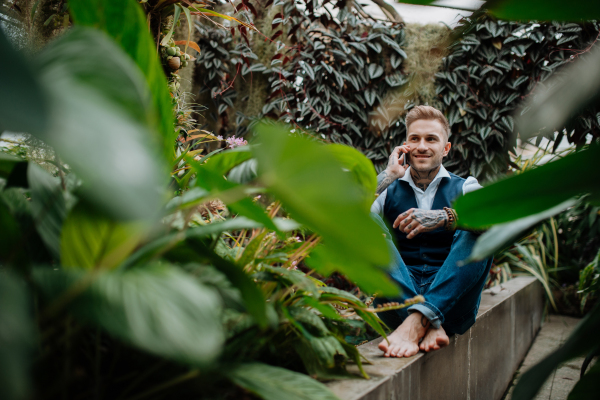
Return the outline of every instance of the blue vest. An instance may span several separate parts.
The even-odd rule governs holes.
[[[411,239],[407,239],[407,235],[397,228],[392,230],[399,251],[406,265],[420,265],[441,266],[449,254],[453,240],[454,232],[441,229],[430,232],[422,233]],[[414,191],[408,182],[401,180],[397,180],[388,187],[384,208],[384,216],[391,227],[397,216],[412,208],[418,208]],[[451,203],[463,192],[463,186],[465,179],[451,173],[449,178],[443,178],[439,184],[432,206],[432,210],[440,210],[444,207],[451,207]]]

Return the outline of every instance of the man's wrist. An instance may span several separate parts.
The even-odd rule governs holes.
[[[449,231],[452,231],[456,229],[457,221],[458,221],[458,217],[455,210],[451,208],[447,207],[443,208],[445,215],[446,213],[446,220],[445,229]]]
[[[403,174],[400,172],[386,168],[385,173],[386,171],[387,176],[395,180],[399,179],[403,177]]]

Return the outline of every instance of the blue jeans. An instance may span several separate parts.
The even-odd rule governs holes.
[[[424,295],[426,302],[403,309],[384,312],[378,314],[382,321],[392,329],[398,327],[410,313],[419,311],[430,321],[433,327],[438,328],[442,326],[448,334],[462,334],[474,324],[478,310],[484,285],[492,263],[492,258],[459,266],[457,263],[468,258],[477,239],[478,235],[470,232],[459,230],[455,232],[451,250],[443,265],[436,267],[425,264],[407,267],[392,240],[389,231],[385,228],[388,246],[393,259],[389,274],[392,279],[402,290],[401,297],[392,299],[378,297],[374,300],[375,305],[393,301],[402,302],[417,295]],[[373,214],[373,217],[380,226],[386,227],[379,216]]]

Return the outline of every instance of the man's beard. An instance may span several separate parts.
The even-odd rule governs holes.
[[[439,155],[441,156],[432,155],[428,160],[428,165],[420,165],[417,163],[411,163],[411,166],[415,171],[420,172],[428,172],[436,169],[442,164],[443,156]],[[411,159],[415,160],[415,157],[411,157]]]

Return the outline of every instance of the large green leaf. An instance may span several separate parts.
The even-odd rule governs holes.
[[[59,179],[52,176],[36,164],[32,163],[28,169],[28,177],[31,193],[31,208],[36,228],[47,247],[57,260],[60,256],[60,238],[62,226],[67,214],[66,204],[62,188]]]
[[[31,386],[29,379],[29,371],[34,334],[34,328],[30,305],[26,295],[26,287],[24,283],[6,271],[0,271],[0,322],[0,369],[0,398],[4,400],[16,400],[28,398]]]
[[[115,40],[135,62],[144,75],[151,90],[152,101],[157,112],[151,115],[152,124],[162,137],[159,143],[166,157],[171,158],[175,139],[173,111],[166,78],[163,71],[154,41],[149,32],[147,19],[137,0],[69,0],[71,14],[76,24],[93,27],[103,30]]]
[[[364,206],[363,191],[342,168],[325,146],[303,138],[290,136],[288,130],[280,125],[268,125],[264,123],[256,127],[262,145],[253,147],[253,151],[258,161],[260,179],[279,200],[294,219],[320,234],[332,252],[352,258],[367,270],[374,265],[388,265],[389,256],[384,239],[377,225],[369,218],[368,211]]]
[[[38,57],[40,76],[52,96],[52,129],[39,137],[55,148],[62,158],[83,181],[81,195],[113,216],[124,219],[134,219],[154,216],[162,203],[161,188],[166,180],[162,173],[167,170],[149,143],[149,120],[153,110],[149,102],[150,93],[138,69],[127,55],[103,33],[89,28],[75,27],[45,48]]]
[[[0,59],[4,60],[0,64],[0,132],[7,130],[36,134],[45,131],[48,126],[48,120],[49,114],[46,94],[31,66],[24,56],[13,48],[2,30],[0,28]]]
[[[240,365],[228,370],[227,377],[229,379],[239,386],[252,392],[266,400],[339,400],[325,385],[305,375],[285,369],[264,364],[258,363],[248,363]]]
[[[542,212],[524,217],[517,220],[501,224],[495,225],[479,237],[469,257],[464,263],[482,260],[491,256],[497,251],[508,245],[512,244],[516,240],[528,230],[537,224],[577,204],[579,201],[574,199],[570,199],[556,206]]]
[[[551,133],[564,128],[566,122],[598,95],[600,88],[600,46],[596,46],[587,54],[583,54],[576,62],[562,70],[560,74],[553,75],[540,89],[533,92],[528,101],[524,103],[522,109],[528,111],[518,115],[515,122],[516,126],[515,133],[519,133],[522,139],[526,139],[539,133]],[[596,4],[600,12],[600,0]]]
[[[496,17],[503,19],[518,20],[573,21],[591,20],[600,18],[600,2],[593,0],[578,0],[566,2],[561,0],[489,0],[481,7],[490,10]]]
[[[61,263],[63,267],[86,268],[115,268],[135,249],[143,234],[144,225],[140,223],[114,221],[96,212],[84,202],[79,202],[70,212],[64,223],[61,236]]]
[[[34,280],[48,300],[64,299],[75,296],[68,305],[70,312],[82,321],[101,328],[118,338],[151,353],[174,360],[201,367],[209,366],[220,353],[223,345],[224,334],[220,320],[220,301],[214,290],[199,283],[194,277],[174,268],[145,267],[126,271],[88,272],[69,270],[36,269],[32,275]]]
[[[539,167],[494,183],[486,187],[458,198],[454,205],[458,215],[458,226],[473,228],[486,228],[494,224],[504,223],[529,216],[551,208],[569,199],[582,194],[591,193],[596,195],[600,194],[600,169],[597,164],[600,159],[600,145],[591,145],[589,149],[583,150]]]
[[[271,326],[276,322],[270,321],[267,314],[267,307],[266,300],[263,293],[248,274],[239,266],[229,261],[222,258],[209,248],[201,241],[194,238],[188,238],[187,244],[201,255],[217,269],[224,274],[233,285],[239,289],[244,302],[245,307],[259,325],[264,328],[271,322]]]
[[[528,400],[533,398],[548,377],[558,365],[568,360],[578,356],[584,355],[599,348],[598,333],[600,330],[600,302],[590,312],[587,316],[583,318],[563,345],[527,371],[522,375],[514,390],[512,400]]]
[[[399,288],[391,281],[386,273],[383,269],[375,267],[365,268],[363,263],[351,257],[337,253],[333,253],[327,243],[317,247],[306,260],[306,263],[312,268],[324,275],[327,276],[336,271],[342,273],[348,278],[359,286],[363,290],[368,293],[377,293],[385,296],[389,296],[393,297],[399,295]]]
[[[242,217],[238,217],[222,222],[218,222],[164,236],[144,246],[126,260],[120,267],[124,269],[139,265],[142,260],[146,262],[152,258],[161,255],[171,249],[178,247],[188,254],[191,252],[196,262],[208,261],[216,268],[224,274],[235,287],[239,289],[247,309],[259,324],[264,327],[268,324],[265,299],[263,294],[251,278],[244,271],[241,267],[219,256],[199,239],[213,234],[231,230],[250,229],[262,227],[258,222]],[[189,262],[192,260],[178,260],[184,262]]]
[[[340,144],[334,144],[327,146],[327,149],[344,168],[350,171],[355,181],[359,183],[364,188],[365,194],[365,203],[367,208],[369,209],[374,199],[374,195],[377,185],[377,175],[372,162],[359,151],[352,147]]]

